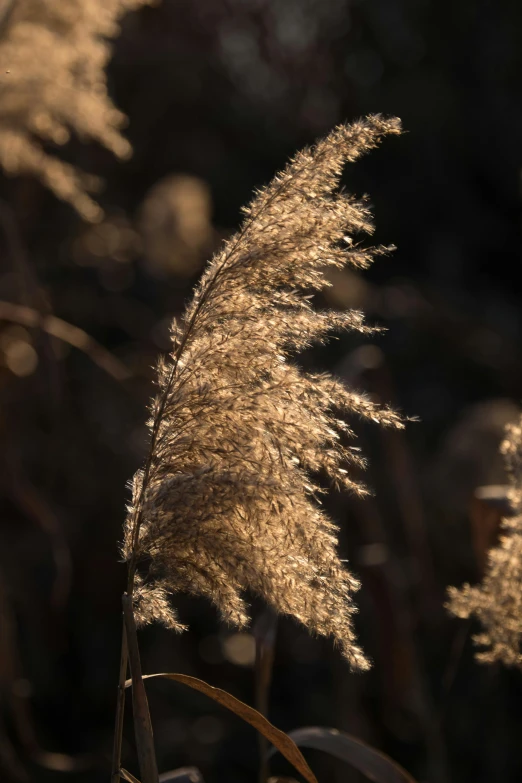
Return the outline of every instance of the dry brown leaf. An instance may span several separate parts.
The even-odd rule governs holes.
[[[385,754],[349,734],[335,729],[320,727],[305,727],[293,731],[289,735],[301,746],[324,751],[348,763],[375,783],[416,783],[413,777],[397,763]]]
[[[159,783],[204,783],[203,777],[199,769],[193,766],[188,766],[173,770],[167,771],[160,774],[159,779]]]
[[[138,779],[125,769],[121,767],[120,772],[120,776],[129,783],[141,783]]]
[[[186,685],[204,694],[226,707],[252,726],[270,741],[289,762],[298,770],[309,783],[319,783],[294,741],[286,734],[274,726],[256,710],[236,698],[226,691],[216,688],[197,678],[187,675],[172,673],[157,673],[159,674],[144,675],[142,679],[162,678],[169,679]],[[132,686],[132,680],[127,680],[126,687]]]

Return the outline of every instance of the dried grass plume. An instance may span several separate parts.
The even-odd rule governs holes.
[[[99,142],[121,158],[129,157],[132,148],[119,132],[126,118],[113,104],[107,92],[105,69],[111,50],[107,40],[119,34],[118,20],[126,12],[147,4],[150,0],[18,0],[4,9],[0,27],[0,164],[9,175],[29,174],[37,177],[61,199],[70,203],[85,219],[93,221],[101,218],[101,209],[87,193],[98,185],[95,177],[90,176],[46,151],[44,144],[62,145],[68,141],[72,129],[80,138]]]
[[[249,590],[263,598],[279,612],[293,616],[314,633],[333,637],[352,666],[366,668],[367,662],[355,639],[352,618],[355,609],[352,597],[359,585],[337,556],[337,529],[321,508],[318,476],[327,476],[335,487],[365,493],[349,469],[364,462],[350,443],[353,434],[345,418],[357,416],[388,426],[402,427],[402,419],[387,407],[381,407],[329,375],[305,373],[290,361],[295,354],[335,330],[371,331],[360,312],[314,311],[309,296],[327,285],[326,271],[348,264],[359,269],[367,267],[383,247],[363,248],[352,237],[373,231],[367,204],[338,190],[342,167],[377,145],[383,135],[400,133],[399,120],[372,116],[348,126],[338,127],[311,149],[300,152],[268,186],[260,190],[245,211],[243,225],[210,262],[180,323],[172,325],[172,352],[158,367],[158,394],[151,407],[151,452],[143,471],[136,473],[122,551],[128,562],[137,619],[143,624],[158,620],[171,627],[181,629],[168,595],[180,590],[210,598],[227,622],[242,628],[249,620],[243,592]]]
[[[508,666],[522,666],[521,646],[522,632],[522,416],[518,422],[507,426],[505,439],[501,447],[501,452],[504,456],[511,486],[509,496],[516,515],[503,521],[503,534],[500,539],[499,545],[490,550],[487,569],[482,583],[476,586],[465,585],[459,589],[450,587],[448,609],[459,618],[478,618],[482,627],[482,632],[474,637],[475,643],[484,649],[476,653],[477,660],[487,663],[499,661]]]

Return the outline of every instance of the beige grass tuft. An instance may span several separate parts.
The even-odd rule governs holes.
[[[102,215],[101,207],[87,194],[99,185],[96,178],[59,159],[43,147],[47,144],[62,145],[68,141],[72,130],[82,139],[97,141],[123,159],[130,155],[131,147],[120,131],[127,118],[114,106],[107,92],[105,68],[111,52],[108,40],[119,33],[118,21],[126,12],[147,4],[151,0],[17,0],[2,22],[0,38],[0,164],[9,175],[35,175],[61,199],[70,203],[85,220],[98,221]]]
[[[474,637],[475,643],[483,649],[477,652],[476,656],[479,661],[487,663],[499,661],[508,666],[522,666],[522,656],[520,644],[522,639],[522,416],[519,421],[507,426],[505,439],[500,449],[505,459],[510,482],[509,497],[516,516],[503,520],[503,534],[498,545],[489,551],[488,566],[483,581],[477,586],[463,585],[460,589],[449,587],[448,609],[456,616],[464,619],[476,617],[482,625],[482,632]]]
[[[318,475],[327,475],[334,486],[361,494],[366,491],[354,478],[350,468],[364,464],[359,452],[349,444],[354,435],[345,419],[356,416],[387,426],[402,427],[402,420],[393,410],[378,405],[328,375],[305,373],[290,361],[295,354],[339,329],[371,333],[360,312],[315,312],[309,295],[327,285],[327,269],[349,266],[365,268],[385,247],[365,249],[354,241],[354,235],[373,231],[367,204],[338,190],[343,165],[376,146],[383,135],[400,133],[399,120],[373,116],[352,125],[338,127],[314,147],[300,152],[268,186],[260,190],[246,210],[242,227],[210,262],[182,319],[172,327],[172,353],[158,365],[158,395],[151,409],[151,454],[144,469],[135,476],[133,498],[126,525],[123,554],[130,563],[131,587],[138,562],[144,564],[135,592],[135,613],[142,624],[158,620],[174,628],[181,627],[167,597],[169,592],[184,591],[210,598],[227,622],[241,628],[249,622],[244,590],[260,595],[280,613],[292,615],[314,633],[333,637],[353,667],[367,668],[367,660],[356,642],[351,618],[356,608],[351,598],[360,585],[337,556],[337,529],[321,508]]]

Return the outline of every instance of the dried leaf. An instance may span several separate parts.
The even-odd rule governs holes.
[[[283,776],[273,776],[269,778],[267,783],[297,783],[297,782],[294,778]]]
[[[319,727],[306,727],[290,731],[289,735],[297,745],[324,751],[348,763],[375,783],[416,783],[413,777],[390,757],[350,735],[335,729]]]
[[[193,766],[188,766],[168,771],[160,774],[159,779],[159,783],[204,783],[203,777],[199,769]]]
[[[129,783],[141,783],[138,779],[125,769],[121,767],[120,772],[120,776]]]
[[[267,738],[292,765],[298,770],[309,783],[319,783],[293,740],[286,734],[274,726],[256,710],[237,699],[226,691],[216,688],[197,678],[186,675],[173,673],[157,673],[159,674],[144,675],[143,680],[155,678],[165,678],[184,684],[204,694],[226,707],[255,728]],[[132,684],[132,680],[127,680],[126,688]]]
[[[516,514],[516,510],[513,505],[513,501],[510,495],[510,489],[509,485],[485,485],[477,487],[474,493],[475,498],[491,508],[497,509],[501,512],[503,517],[511,517]]]

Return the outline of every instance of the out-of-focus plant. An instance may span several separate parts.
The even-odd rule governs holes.
[[[499,544],[490,550],[486,572],[482,582],[476,586],[465,585],[459,589],[453,587],[449,588],[450,599],[448,605],[451,612],[459,618],[477,618],[482,626],[482,632],[474,637],[475,643],[484,649],[476,653],[477,660],[487,663],[499,661],[509,666],[522,666],[521,642],[522,636],[522,418],[515,423],[507,426],[505,439],[501,447],[501,452],[504,456],[510,483],[507,498],[511,504],[515,516],[505,518],[502,523],[502,533]]]
[[[98,179],[63,161],[50,151],[53,146],[66,144],[72,131],[81,139],[97,141],[125,160],[131,153],[131,146],[120,132],[127,118],[114,105],[107,91],[105,67],[112,51],[107,39],[119,34],[118,21],[123,14],[147,4],[149,0],[20,0],[5,9],[0,41],[0,164],[9,175],[27,174],[36,176],[60,198],[72,204],[85,220],[98,221],[103,211],[88,193],[100,186]]]
[[[155,277],[164,278],[173,274],[181,278],[189,277],[200,269],[214,242],[214,230],[211,223],[212,201],[209,185],[201,179],[192,175],[178,174],[167,176],[154,185],[146,195],[140,209],[138,222],[143,248],[144,261],[150,274]]]

